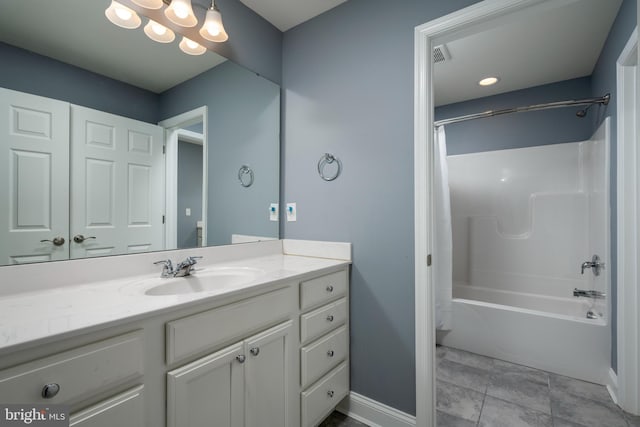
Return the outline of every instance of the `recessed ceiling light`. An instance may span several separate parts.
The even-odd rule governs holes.
[[[482,86],[490,86],[495,84],[499,82],[500,79],[497,77],[486,77],[479,81],[478,84]]]

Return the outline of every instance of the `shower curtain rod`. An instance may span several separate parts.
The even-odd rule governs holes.
[[[483,118],[492,117],[507,114],[558,108],[573,106],[588,105],[587,109],[577,112],[578,117],[583,117],[586,115],[586,111],[591,105],[598,104],[608,105],[610,98],[610,94],[608,93],[601,97],[576,100],[570,100],[539,104],[529,106],[487,111],[483,112],[440,120],[434,122],[434,127],[455,123]]]

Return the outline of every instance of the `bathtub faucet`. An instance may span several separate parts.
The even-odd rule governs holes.
[[[606,297],[606,295],[604,292],[595,290],[582,290],[575,288],[574,287],[573,296],[576,297],[588,297],[593,298],[602,299]]]

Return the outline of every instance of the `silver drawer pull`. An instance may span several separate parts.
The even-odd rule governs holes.
[[[334,316],[332,315],[328,315],[326,319],[329,322],[333,322],[334,318]]]
[[[326,287],[326,291],[330,293],[333,292],[334,288],[333,285],[329,285]]]
[[[236,355],[236,360],[240,363],[244,363],[246,359],[246,356],[244,355],[238,355],[237,357]]]
[[[260,351],[259,347],[255,347],[250,349],[250,353],[254,356],[258,356],[260,352]]]
[[[49,383],[51,384],[46,384],[43,388],[41,394],[43,398],[48,399],[52,398],[56,396],[60,390],[60,388],[59,384],[55,383]]]
[[[334,356],[334,352],[333,350],[329,350],[327,353],[328,358],[329,357],[333,357]]]
[[[329,390],[327,393],[327,395],[331,398],[333,398],[334,394],[334,391],[333,390]]]

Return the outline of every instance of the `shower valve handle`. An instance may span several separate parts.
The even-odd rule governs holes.
[[[586,269],[591,268],[595,276],[599,276],[602,269],[604,269],[605,265],[600,259],[601,258],[597,255],[593,255],[592,260],[583,262],[581,266],[581,274],[584,274],[585,270]]]

